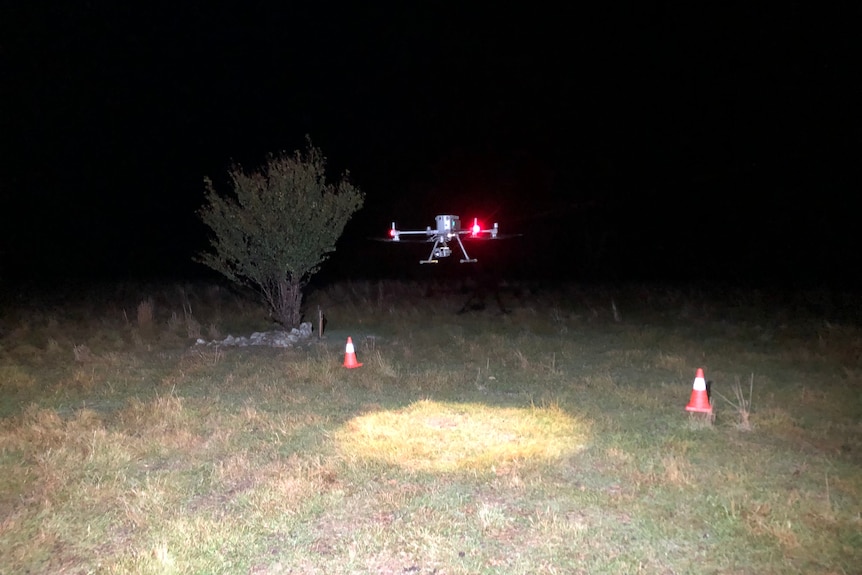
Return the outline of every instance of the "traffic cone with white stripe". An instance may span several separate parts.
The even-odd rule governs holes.
[[[363,364],[358,362],[356,358],[355,350],[353,342],[351,337],[348,337],[346,346],[345,357],[343,366],[346,368],[357,368],[362,366]]]
[[[696,372],[696,376],[693,383],[693,388],[689,404],[684,408],[691,412],[712,413],[712,406],[709,400],[704,373],[702,368],[698,368]]]

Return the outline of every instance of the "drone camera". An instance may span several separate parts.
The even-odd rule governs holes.
[[[433,256],[438,258],[447,257],[451,255],[451,249],[447,246],[442,246],[434,249]]]

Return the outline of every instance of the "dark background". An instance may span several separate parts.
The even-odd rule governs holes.
[[[430,271],[416,262],[428,250],[369,241],[370,236],[385,236],[392,219],[405,229],[426,227],[441,212],[499,222],[503,231],[524,233],[520,239],[484,243],[472,253],[504,275],[582,280],[699,280],[841,285],[856,282],[860,87],[857,55],[860,12],[805,8],[805,3],[725,3],[713,8],[665,2],[612,3],[560,12],[533,2],[475,6],[417,4],[248,2],[123,3],[95,1],[5,3],[0,14],[0,134],[0,278],[190,279],[210,273],[191,258],[208,244],[196,213],[203,201],[203,176],[222,181],[233,161],[254,168],[271,152],[302,148],[307,134],[327,155],[333,178],[346,169],[367,196],[365,207],[355,215],[322,277],[333,279],[446,274],[459,265],[452,257]]]

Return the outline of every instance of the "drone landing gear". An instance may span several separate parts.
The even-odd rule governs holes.
[[[442,239],[436,239],[428,259],[419,261],[420,264],[438,263],[438,258],[447,257],[451,255],[452,251],[447,242]],[[459,263],[474,263],[478,260],[469,257],[459,236],[456,233],[453,237],[458,244],[464,257]]]

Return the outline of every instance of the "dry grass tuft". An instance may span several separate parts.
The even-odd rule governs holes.
[[[72,350],[75,361],[79,363],[89,363],[95,360],[95,357],[87,345],[81,344],[79,345],[74,345]]]
[[[140,330],[147,332],[154,328],[154,303],[152,298],[147,298],[139,303],[137,307],[137,324]]]
[[[11,364],[9,365],[0,365],[0,391],[5,392],[17,392],[35,389],[37,380],[19,365]]]
[[[382,352],[378,350],[374,352],[372,357],[375,365],[381,374],[392,379],[399,377],[399,371],[395,364],[390,360],[383,356]]]
[[[195,446],[202,441],[189,428],[193,414],[186,413],[183,399],[173,394],[159,395],[149,401],[143,401],[137,398],[131,398],[126,407],[118,411],[115,416],[117,422],[123,429],[127,429],[130,433],[155,440],[178,447],[190,444]]]
[[[667,455],[662,458],[662,462],[664,469],[664,482],[672,485],[683,486],[688,486],[692,485],[692,477],[690,465],[684,458],[680,458],[673,455]]]
[[[211,322],[207,329],[207,335],[210,340],[219,340],[223,338],[223,334],[215,322]]]
[[[723,395],[716,389],[712,390],[735,409],[739,419],[737,427],[742,430],[748,431],[752,429],[750,421],[751,405],[753,394],[754,373],[750,375],[749,392],[746,398],[738,376],[735,378],[735,382],[732,387],[734,394],[734,400],[729,399]]]

